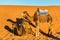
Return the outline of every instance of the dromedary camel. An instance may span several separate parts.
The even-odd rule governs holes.
[[[49,23],[49,27],[51,25],[52,21],[52,17],[51,17],[49,13],[48,15],[48,10],[39,10],[39,8],[37,8],[37,10],[34,14],[32,18],[27,12],[26,14],[26,10],[25,12],[24,16],[25,15],[24,17],[26,17],[24,18],[30,21],[31,22],[33,21],[30,19],[34,19],[33,20],[35,23],[36,28],[38,28],[37,32],[38,30],[39,32],[39,28],[36,26],[38,26],[38,22],[42,23],[46,22]],[[48,34],[49,34],[51,29],[49,28]],[[36,33],[36,35],[37,35],[37,34]]]

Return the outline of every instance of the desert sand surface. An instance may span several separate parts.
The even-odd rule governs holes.
[[[8,5],[10,6],[7,5],[5,6],[0,6],[0,40],[53,40],[53,39],[45,36],[41,34],[40,35],[39,37],[34,37],[33,35],[29,34],[28,34],[24,36],[17,36],[9,32],[4,28],[6,24],[7,25],[8,25],[11,29],[12,25],[11,23],[6,21],[7,19],[11,19],[15,21],[16,21],[16,18],[21,18],[22,17],[21,14],[25,11],[27,11],[31,17],[32,16],[33,16],[35,12],[37,9],[38,8],[44,10],[42,9],[47,9],[49,14],[51,15],[52,19],[52,26],[50,27],[53,35],[59,38],[60,38],[60,34],[57,34],[57,32],[60,32],[60,6],[14,6]],[[49,29],[48,24],[43,24],[45,25],[41,24],[40,27],[40,29],[44,31],[46,33],[48,33],[48,27]],[[34,30],[34,29],[33,28],[33,30]]]

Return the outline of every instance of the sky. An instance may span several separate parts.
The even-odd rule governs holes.
[[[0,0],[0,5],[25,5],[38,6],[44,6],[55,5],[60,6],[60,0]]]

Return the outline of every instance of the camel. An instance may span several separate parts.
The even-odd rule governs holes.
[[[35,28],[38,28],[37,32],[38,30],[39,32],[39,28],[37,26],[38,26],[38,22],[42,23],[46,22],[50,24],[48,25],[50,26],[52,22],[52,16],[51,18],[50,13],[49,15],[47,10],[39,10],[39,8],[37,8],[37,10],[34,14],[32,18],[25,10],[24,15],[26,17],[23,17],[31,22],[34,21],[35,24],[33,24],[37,27]],[[51,30],[50,28],[49,28],[48,33],[49,34]],[[34,20],[31,20],[32,19]]]

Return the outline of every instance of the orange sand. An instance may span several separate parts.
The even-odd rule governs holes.
[[[60,31],[60,6],[0,6],[0,38],[4,38],[2,39],[4,40],[10,37],[11,39],[10,35],[14,35],[12,34],[6,30],[4,28],[5,25],[7,25],[11,27],[12,27],[11,23],[10,23],[5,20],[10,19],[11,19],[15,21],[16,21],[16,18],[20,18],[22,13],[24,12],[22,11],[27,11],[28,12],[30,16],[34,16],[33,15],[37,9],[38,8],[43,9],[47,9],[48,10],[50,15],[52,16],[53,20],[52,24],[54,24],[50,27],[51,29],[51,30],[53,33],[53,35],[58,36],[60,37],[60,35],[58,35],[55,33]],[[42,29],[46,34],[48,31],[48,27],[47,26],[43,27],[41,24],[42,27],[39,28]],[[42,35],[40,35],[40,37],[41,39],[39,40],[47,40],[47,37]],[[16,36],[14,36],[12,37],[16,39],[14,40],[20,40],[18,39],[22,40],[24,40],[19,38],[23,38],[23,35],[22,37]],[[30,36],[31,38],[29,39],[33,40],[31,39],[32,38],[34,38],[30,35],[27,34],[27,36],[24,37],[26,39],[28,35],[29,37]],[[36,38],[35,40],[37,40]],[[44,38],[45,38],[46,39],[44,39]],[[49,39],[49,38],[48,37],[48,39]]]

